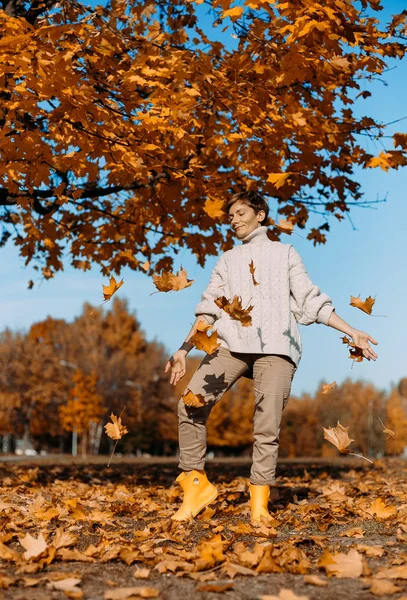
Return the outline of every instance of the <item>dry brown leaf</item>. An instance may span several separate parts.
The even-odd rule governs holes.
[[[153,280],[156,287],[160,292],[179,291],[186,288],[191,286],[194,281],[187,279],[187,274],[186,270],[181,267],[180,271],[175,274],[171,272],[167,271],[162,271],[160,275],[153,275]]]
[[[393,517],[397,514],[397,507],[392,505],[387,505],[383,498],[376,498],[364,511],[374,518],[380,520],[386,520]]]
[[[255,280],[255,268],[253,260],[251,260],[251,262],[249,264],[249,268],[252,279],[252,281],[254,286],[258,286],[259,284],[260,283]]]
[[[357,544],[356,547],[357,550],[364,553],[365,554],[369,557],[381,557],[385,552],[385,551],[382,547],[377,545]]]
[[[25,537],[19,540],[21,544],[26,550],[23,554],[24,559],[27,560],[40,557],[47,549],[47,544],[41,532],[37,538],[33,538],[28,532]]]
[[[148,587],[134,586],[136,587],[119,588],[112,590],[105,591],[104,596],[104,600],[126,600],[130,598],[136,597],[145,598],[157,598],[160,593],[158,589],[152,587]]]
[[[332,554],[326,550],[324,554],[318,562],[318,566],[325,569],[327,575],[332,575],[341,578],[356,578],[361,576],[364,571],[364,564],[362,555],[355,549],[351,549],[347,554],[343,553],[336,553]]]
[[[295,594],[292,590],[286,589],[281,589],[278,595],[265,595],[259,596],[259,600],[309,600],[309,596],[302,596],[304,595],[299,596]]]
[[[375,577],[378,579],[407,579],[407,563],[402,565],[382,569],[378,571]]]
[[[328,586],[328,581],[326,580],[321,579],[319,576],[315,575],[305,575],[304,578],[304,582],[310,585],[313,585],[317,587],[324,587]]]
[[[241,565],[229,562],[227,562],[222,565],[222,573],[225,573],[226,576],[233,580],[236,575],[253,576],[257,576],[258,574],[257,572],[250,569]]]
[[[112,423],[105,424],[104,427],[107,435],[112,439],[117,440],[121,439],[124,435],[128,433],[127,427],[122,425],[122,421],[121,417],[118,417],[111,413],[110,418],[112,421]]]
[[[187,389],[185,393],[184,393],[182,397],[184,402],[186,406],[195,407],[199,408],[206,405],[203,395],[200,394],[194,395],[191,390]]]
[[[349,427],[343,427],[338,420],[337,426],[335,427],[323,428],[324,434],[324,439],[328,441],[334,445],[341,453],[348,453],[348,447],[354,440],[348,437],[348,431]]]
[[[73,532],[67,531],[63,531],[62,528],[58,528],[55,532],[54,538],[52,544],[57,550],[64,547],[68,547],[74,545],[77,541],[77,536],[72,533]]]
[[[74,599],[79,599],[83,598],[83,593],[81,589],[76,586],[81,582],[81,579],[69,577],[64,579],[56,581],[52,581],[47,584],[47,588],[52,589],[63,591],[67,597]]]
[[[364,537],[364,530],[360,527],[355,527],[344,531],[339,534],[340,537],[349,537],[360,538]]]
[[[393,431],[387,428],[382,421],[380,417],[378,417],[378,418],[380,422],[383,427],[383,433],[387,435],[391,438],[396,437],[396,433]]]
[[[232,582],[228,582],[224,583],[202,583],[198,586],[196,587],[196,591],[201,592],[215,592],[222,593],[232,589],[234,589],[234,583]]]
[[[150,575],[151,570],[147,568],[137,568],[133,575],[136,579],[148,579]]]
[[[375,298],[374,300],[371,296],[369,296],[363,301],[361,300],[360,295],[357,297],[350,296],[350,305],[358,308],[364,312],[370,315],[372,312],[372,308],[375,302]]]
[[[118,290],[123,284],[124,283],[123,279],[119,282],[117,283],[114,277],[111,277],[110,280],[109,284],[107,286],[103,285],[102,286],[103,290],[104,300],[107,301],[111,299],[111,298]]]
[[[335,380],[334,382],[333,382],[329,384],[323,384],[322,387],[321,393],[324,394],[326,394],[337,386],[337,384]]]
[[[227,300],[225,296],[220,297],[215,299],[214,301],[217,306],[225,311],[232,319],[240,322],[243,327],[251,326],[252,322],[252,318],[250,313],[254,307],[253,306],[249,306],[245,309],[242,308],[241,300],[240,296],[235,295],[232,301]]]
[[[376,596],[385,596],[394,594],[401,591],[403,589],[396,585],[391,581],[384,579],[375,579],[374,577],[369,591]]]

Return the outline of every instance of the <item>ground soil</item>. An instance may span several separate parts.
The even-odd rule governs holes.
[[[375,597],[371,591],[371,578],[383,567],[407,563],[407,553],[405,539],[399,529],[400,522],[405,522],[407,502],[406,463],[401,461],[378,461],[373,466],[359,459],[343,458],[335,460],[310,459],[290,461],[284,460],[279,463],[277,483],[272,492],[270,505],[277,519],[305,503],[321,503],[321,495],[314,491],[320,486],[347,485],[347,495],[357,499],[382,497],[389,503],[398,507],[397,519],[362,518],[349,511],[343,518],[335,517],[329,510],[313,520],[305,521],[300,531],[293,528],[293,521],[277,524],[276,533],[268,540],[274,544],[295,540],[296,546],[304,551],[312,566],[309,571],[328,583],[327,587],[316,587],[306,583],[303,574],[283,573],[260,573],[255,576],[237,576],[232,579],[222,574],[220,565],[208,570],[208,580],[212,574],[217,584],[230,583],[234,588],[223,592],[198,591],[203,582],[170,573],[159,573],[152,560],[136,560],[130,565],[118,559],[104,562],[54,561],[32,577],[41,577],[55,573],[76,573],[81,580],[80,588],[86,600],[103,600],[107,591],[123,587],[144,586],[156,588],[162,600],[196,599],[250,600],[279,594],[282,589],[291,589],[297,596],[315,600],[357,599],[367,600]],[[79,495],[98,490],[132,489],[141,498],[145,495],[151,499],[151,490],[157,490],[169,500],[162,510],[140,513],[121,502],[116,505],[112,501],[110,508],[115,514],[111,523],[103,523],[104,531],[117,531],[131,542],[134,532],[160,522],[171,523],[169,517],[179,504],[175,479],[179,472],[174,459],[115,459],[108,468],[106,458],[76,459],[65,457],[38,457],[16,460],[12,456],[0,462],[0,474],[2,483],[0,501],[0,533],[18,530],[18,519],[13,523],[13,515],[2,513],[1,501],[13,500],[21,511],[38,496],[58,504],[62,499],[56,497],[64,485],[77,487]],[[208,460],[207,469],[208,476],[224,494],[210,518],[199,518],[184,527],[185,551],[212,537],[214,529],[220,528],[225,539],[234,535],[233,541],[241,541],[251,549],[256,542],[266,542],[265,536],[248,533],[237,536],[227,529],[232,524],[249,523],[248,496],[243,484],[249,476],[250,463],[247,459]],[[317,564],[325,550],[346,552],[360,542],[385,549],[383,556],[366,558],[367,570],[364,576],[356,578],[327,577]],[[0,577],[7,575],[15,580],[0,591],[0,600],[66,600],[64,592],[48,590],[45,581],[33,587],[25,587],[23,580],[18,579],[18,564],[0,559]],[[97,523],[93,522],[81,524],[77,549],[83,552],[89,544],[96,544],[98,536]],[[407,600],[407,583],[405,579],[392,581],[401,589],[398,593],[380,597]],[[37,528],[33,522],[28,529],[33,536],[60,526],[54,521]],[[339,535],[351,527],[362,527],[363,539],[346,538]],[[135,570],[146,566],[151,569],[148,580],[135,579]],[[8,547],[22,550],[17,539],[6,541]],[[156,533],[164,539],[163,532],[170,531],[167,525]],[[170,542],[158,541],[157,546],[167,547]],[[313,541],[319,536],[324,540],[322,545]]]

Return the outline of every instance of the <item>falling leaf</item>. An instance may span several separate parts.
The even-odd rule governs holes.
[[[214,301],[217,306],[222,309],[234,320],[238,320],[244,327],[251,326],[252,322],[252,318],[250,314],[254,306],[250,306],[245,309],[242,308],[241,299],[239,296],[234,296],[232,302],[228,301],[225,296],[221,297],[217,298]]]
[[[341,453],[348,453],[348,447],[354,440],[348,437],[348,431],[349,427],[343,427],[338,420],[337,426],[335,427],[323,428],[324,434],[324,439],[328,441],[334,445]]]
[[[104,426],[106,433],[110,438],[114,440],[118,440],[122,438],[122,436],[128,433],[127,427],[122,425],[122,421],[121,417],[117,417],[111,412],[110,418],[112,422],[105,425]]]
[[[214,353],[220,346],[217,336],[217,332],[215,331],[209,336],[207,332],[212,326],[203,321],[199,321],[195,327],[196,331],[189,341],[195,346],[197,350],[201,350],[205,352],[210,355]]]
[[[360,297],[361,296],[355,297],[351,296],[350,299],[350,305],[358,308],[364,312],[370,315],[372,312],[372,308],[376,300],[369,296],[365,299],[367,300],[362,301]]]
[[[111,299],[111,298],[123,284],[124,283],[123,278],[118,284],[114,278],[113,275],[110,279],[109,285],[105,286],[106,285],[102,285],[103,290],[104,300],[107,301]]]
[[[214,220],[222,217],[225,215],[224,208],[225,202],[221,199],[206,199],[204,206],[204,211]]]
[[[25,537],[19,540],[21,544],[26,550],[23,555],[26,561],[32,558],[36,558],[40,556],[47,548],[47,544],[41,532],[37,539],[32,537],[28,532]]]
[[[364,564],[362,555],[355,549],[351,549],[348,554],[342,553],[336,553],[332,554],[327,550],[318,562],[318,566],[325,569],[327,575],[333,575],[339,578],[356,578],[362,576],[364,569]]]
[[[350,350],[350,354],[349,358],[350,358],[356,362],[362,362],[364,358],[363,350],[360,348],[356,346],[355,347],[355,348]]]
[[[337,384],[335,380],[334,382],[333,382],[329,384],[323,384],[322,387],[321,393],[324,394],[328,393],[330,391],[336,387],[337,387]]]
[[[175,291],[179,291],[192,285],[195,280],[188,280],[186,270],[181,267],[180,271],[175,274],[169,271],[162,271],[160,275],[153,275],[154,283],[157,289],[161,292]]]
[[[203,396],[200,394],[195,395],[188,389],[183,395],[182,397],[184,402],[186,406],[194,407],[198,407],[198,408],[206,405],[206,403]]]
[[[254,286],[260,285],[259,284],[255,279],[254,272],[255,274],[255,268],[253,260],[251,260],[250,264],[249,262],[249,267],[250,273],[252,277],[252,281]]]
[[[287,220],[281,219],[280,220],[278,225],[274,225],[284,233],[289,234],[293,233],[294,227],[293,223]]]
[[[391,438],[396,437],[396,433],[393,431],[387,428],[382,421],[380,417],[378,417],[378,418],[380,422],[383,427],[383,433],[387,435]]]

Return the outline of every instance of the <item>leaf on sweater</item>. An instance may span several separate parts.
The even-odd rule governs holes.
[[[354,439],[349,438],[348,433],[349,427],[343,427],[338,420],[337,426],[333,428],[331,427],[327,428],[323,428],[324,434],[324,438],[335,446],[342,453],[348,453],[348,447]]]
[[[103,290],[104,300],[107,301],[111,299],[111,298],[116,292],[123,284],[124,283],[123,279],[119,282],[117,283],[114,277],[111,277],[110,280],[109,284],[107,286],[103,285],[102,286]]]
[[[199,394],[195,395],[191,390],[187,389],[185,393],[183,394],[182,398],[186,406],[199,408],[200,407],[205,406],[206,403],[202,394]]]
[[[250,273],[252,277],[253,285],[255,286],[259,285],[259,281],[258,283],[255,279],[254,273],[255,271],[255,267],[252,259],[250,263],[249,262],[249,267]]]
[[[175,274],[169,271],[162,271],[160,275],[153,275],[154,284],[158,290],[162,292],[175,291],[179,291],[187,287],[191,286],[194,280],[187,279],[187,274],[186,270],[181,267],[180,271]]]
[[[372,308],[375,302],[375,298],[374,300],[371,296],[368,296],[363,302],[359,294],[359,296],[357,297],[350,296],[350,305],[358,308],[364,312],[370,315],[372,312]]]
[[[324,394],[328,393],[330,391],[336,387],[337,387],[337,384],[335,380],[334,382],[333,382],[329,384],[323,384],[322,387],[321,393]]]
[[[245,309],[243,309],[241,302],[241,298],[236,295],[231,302],[224,296],[217,298],[214,301],[217,306],[222,309],[234,320],[238,320],[244,327],[251,326],[252,322],[252,318],[250,313],[254,307],[250,306]]]
[[[195,346],[197,350],[202,350],[208,354],[212,354],[219,348],[220,344],[217,337],[217,332],[213,331],[211,335],[207,333],[211,326],[203,321],[199,321],[196,326],[196,330],[194,334],[189,341]]]
[[[111,439],[118,440],[122,438],[122,436],[128,433],[127,427],[122,425],[122,421],[121,417],[116,417],[113,413],[109,416],[113,423],[109,423],[104,426],[106,433]]]

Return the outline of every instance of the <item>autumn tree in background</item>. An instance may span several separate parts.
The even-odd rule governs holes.
[[[86,455],[88,451],[89,440],[92,430],[95,434],[95,428],[104,412],[102,404],[102,398],[96,391],[97,387],[98,377],[94,371],[89,375],[85,375],[80,369],[73,374],[73,381],[74,385],[70,390],[68,402],[59,407],[59,413],[61,425],[65,431],[77,432],[81,438],[82,455]]]
[[[374,93],[373,81],[383,79],[390,61],[404,58],[406,50],[406,13],[396,15],[386,23],[380,21],[380,0],[327,0],[275,2],[257,0],[235,5],[229,0],[207,2],[215,26],[221,25],[235,38],[235,48],[225,46],[212,31],[202,29],[197,3],[186,0],[116,0],[92,9],[78,1],[3,0],[0,15],[0,209],[3,245],[11,237],[27,263],[33,262],[46,279],[63,268],[64,259],[83,271],[98,263],[105,274],[125,267],[154,271],[169,267],[178,248],[190,248],[200,264],[232,243],[222,228],[221,202],[233,192],[255,188],[269,199],[272,211],[303,230],[314,244],[324,243],[333,218],[341,220],[354,205],[366,206],[356,173],[361,168],[397,168],[406,164],[407,133],[398,133],[388,140],[385,123],[363,114],[363,101]],[[311,211],[319,213],[318,221],[308,219]]]
[[[391,455],[400,455],[407,446],[407,411],[406,400],[403,401],[396,389],[393,389],[388,400],[386,407],[386,427],[390,430],[394,432],[395,436],[389,435],[386,440],[386,454]]]

